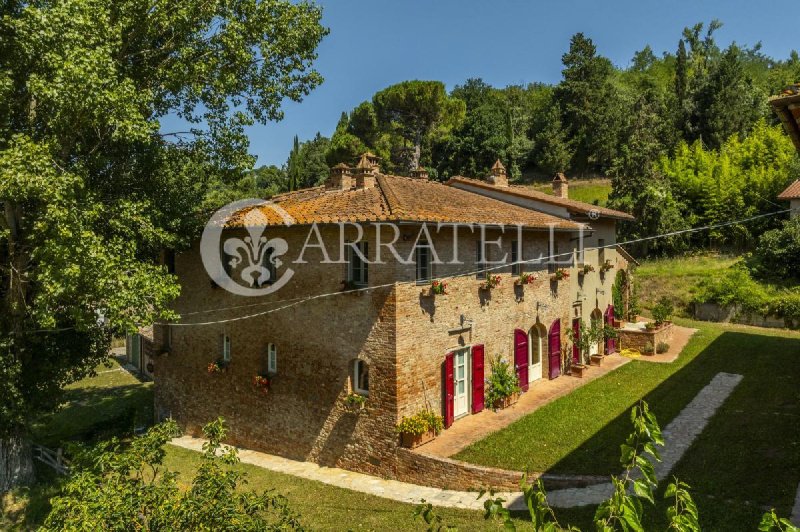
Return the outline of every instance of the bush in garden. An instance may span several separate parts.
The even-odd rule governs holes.
[[[666,342],[661,341],[657,344],[656,349],[656,353],[660,354],[665,353],[669,350],[670,345]]]
[[[505,399],[521,391],[516,373],[513,370],[510,364],[499,356],[491,360],[491,374],[487,381],[487,388],[485,398],[486,403],[489,407],[493,407],[494,403]]]
[[[437,415],[428,410],[424,410],[410,417],[403,417],[397,428],[397,432],[418,436],[426,433],[432,430],[437,434],[442,431],[444,427],[442,416]]]
[[[674,309],[672,301],[664,295],[653,308],[652,313],[656,325],[660,325],[671,319]]]
[[[192,479],[188,479],[188,489],[182,489],[178,483],[178,474],[163,467],[164,445],[180,432],[173,420],[152,427],[145,435],[136,438],[126,447],[115,439],[98,444],[93,448],[79,450],[71,464],[72,470],[59,495],[52,499],[52,508],[41,530],[136,530],[145,531],[168,530],[231,530],[234,523],[236,530],[251,531],[274,530],[304,530],[297,515],[291,511],[285,498],[271,491],[260,493],[242,489],[246,475],[232,466],[240,463],[236,449],[221,444],[226,432],[221,418],[203,427],[203,432],[208,441],[203,447],[202,462]]]

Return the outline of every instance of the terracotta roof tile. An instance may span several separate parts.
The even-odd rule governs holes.
[[[800,198],[800,180],[796,180],[788,186],[785,190],[778,195],[778,199],[783,200],[797,199]]]
[[[596,211],[601,215],[622,220],[635,220],[633,216],[624,212],[594,205],[567,198],[563,198],[535,190],[529,187],[516,185],[510,185],[506,187],[497,187],[485,181],[461,176],[455,176],[446,183],[452,186],[453,184],[462,183],[490,190],[494,190],[517,196],[535,200],[554,205],[563,207],[571,212],[581,214],[587,214],[592,211]]]
[[[467,223],[493,225],[519,225],[536,228],[548,228],[551,224],[558,229],[576,229],[582,225],[568,220],[480,195],[428,180],[378,174],[375,187],[366,189],[326,190],[323,186],[274,196],[271,200],[285,211],[298,224],[318,223],[392,221],[417,221],[451,223]],[[228,222],[228,226],[267,225],[279,225],[285,222],[275,209],[269,206],[262,206],[241,211]]]
[[[784,128],[789,135],[798,151],[800,151],[800,84],[796,84],[784,90],[780,95],[770,98],[770,103],[783,124]]]

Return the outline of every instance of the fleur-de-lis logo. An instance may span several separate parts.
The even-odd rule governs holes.
[[[282,238],[267,238],[264,234],[265,226],[253,224],[247,225],[247,235],[243,237],[231,237],[222,242],[222,234],[228,220],[236,214],[253,207],[269,208],[279,215],[287,228],[295,222],[279,205],[259,199],[249,199],[237,201],[227,205],[216,212],[205,226],[200,244],[201,257],[206,271],[217,285],[237,295],[250,296],[261,296],[275,292],[286,284],[295,272],[290,268],[286,268],[278,278],[272,278],[283,264],[279,257],[288,251],[288,243]],[[230,271],[237,279],[231,278]],[[223,246],[220,254],[220,242]],[[225,268],[224,262],[231,268]]]
[[[269,239],[263,235],[263,229],[250,226],[247,230],[249,234],[244,239],[236,237],[229,238],[224,242],[223,250],[226,255],[230,256],[229,263],[232,269],[236,269],[247,260],[247,265],[239,270],[239,276],[243,282],[251,286],[262,286],[269,281],[275,282],[276,279],[271,279],[272,273],[283,264],[278,257],[288,251],[288,245],[285,240],[277,238]],[[274,268],[269,268],[270,263]]]

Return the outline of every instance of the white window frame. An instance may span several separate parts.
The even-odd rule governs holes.
[[[422,240],[415,247],[415,258],[416,280],[417,284],[425,284],[430,283],[433,279],[433,266],[431,253],[432,253],[431,245],[426,241]],[[425,262],[421,261],[421,254],[424,253],[426,257]],[[425,275],[422,271],[423,269],[428,270]]]
[[[369,364],[365,361],[360,359],[356,359],[353,363],[352,368],[352,382],[351,386],[354,393],[367,396],[369,395]],[[359,387],[360,368],[362,364],[366,367],[367,375],[367,389],[363,389]]]
[[[367,286],[369,281],[368,270],[368,262],[361,259],[353,248],[354,245],[361,253],[364,257],[369,258],[369,247],[367,241],[360,241],[348,245],[347,280],[358,286]],[[360,264],[360,269],[355,267]]]
[[[274,343],[269,343],[267,347],[267,371],[269,374],[273,374],[277,373],[277,349]]]
[[[223,334],[222,339],[222,360],[226,362],[230,362],[231,358],[231,339],[227,334]]]

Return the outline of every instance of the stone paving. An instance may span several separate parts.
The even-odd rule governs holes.
[[[477,510],[482,510],[484,499],[478,499],[476,493],[433,488],[380,478],[336,468],[324,467],[313,463],[296,461],[251,450],[241,449],[239,453],[242,462],[270,470],[324,483],[342,488],[412,504],[419,503],[423,498],[436,506]],[[662,452],[662,462],[655,465],[658,478],[665,478],[694,440],[702,431],[711,417],[742,379],[741,375],[718,373],[663,431],[666,445]],[[581,488],[557,490],[548,493],[548,502],[556,507],[567,507],[597,504],[611,495],[611,483],[606,483]],[[171,441],[173,445],[196,451],[202,451],[203,439],[186,436],[181,436]],[[498,493],[512,510],[522,510],[526,507],[521,493]],[[795,504],[794,516],[800,503]]]
[[[705,427],[709,420],[743,378],[741,375],[720,372],[716,375],[679,414],[675,419],[662,429],[665,445],[660,451],[662,461],[655,463],[656,476],[660,479],[665,479],[692,443]],[[583,488],[575,488],[551,491],[547,495],[548,502],[555,507],[569,507],[598,504],[609,497],[613,491],[612,483],[605,483]]]

